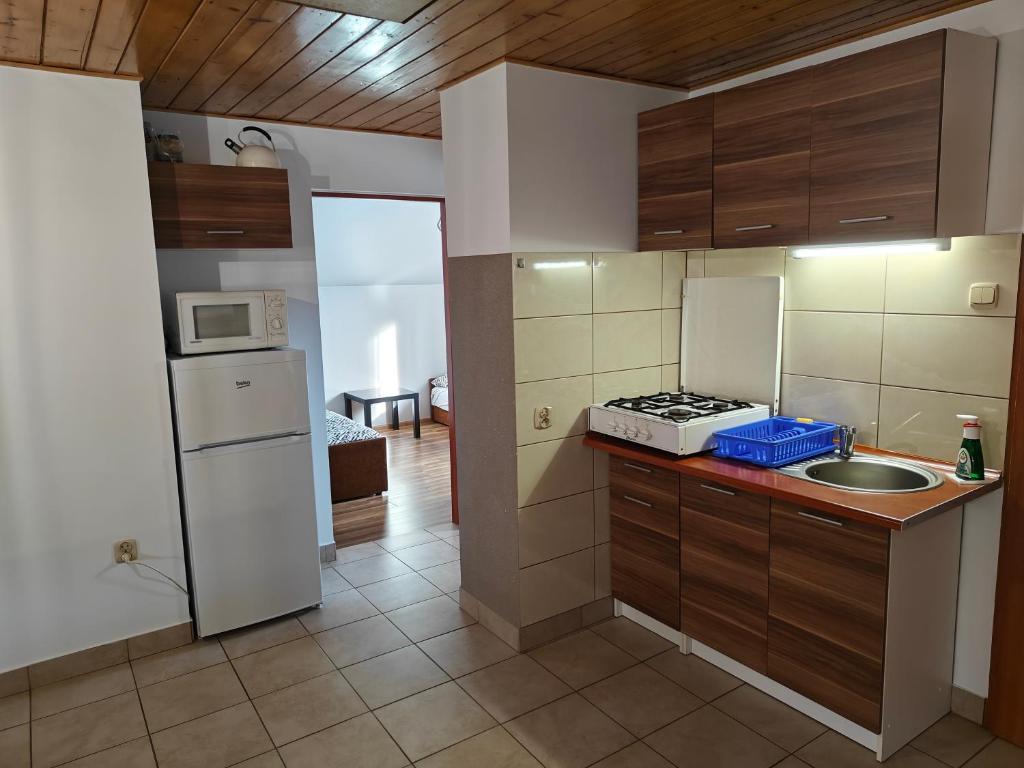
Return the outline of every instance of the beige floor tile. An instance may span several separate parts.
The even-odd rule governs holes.
[[[475,623],[475,619],[460,608],[458,604],[445,595],[398,609],[387,614],[388,619],[413,641],[422,641]]]
[[[911,742],[915,748],[955,768],[959,767],[984,748],[993,738],[992,734],[982,727],[954,714],[948,714]]]
[[[712,707],[706,706],[648,736],[645,741],[657,751],[680,768],[769,768],[787,755],[784,751]]]
[[[273,746],[251,703],[246,702],[154,734],[152,740],[160,768],[223,768],[269,751]]]
[[[825,732],[826,727],[791,708],[774,698],[747,685],[743,685],[715,700],[714,706],[789,752],[794,752],[807,744]]]
[[[501,728],[493,728],[433,755],[417,763],[417,768],[465,768],[469,766],[487,766],[499,768],[541,768],[541,766],[508,732]]]
[[[230,663],[221,664],[140,689],[139,693],[150,732],[156,732],[228,707],[246,700],[246,694]]]
[[[531,651],[530,655],[573,688],[581,688],[621,671],[637,663],[636,659],[589,630],[584,630]]]
[[[314,638],[328,655],[336,667],[341,668],[410,645],[411,641],[401,632],[383,615],[377,615],[314,635]]]
[[[327,673],[334,669],[334,665],[312,637],[306,637],[239,658],[232,662],[239,677],[250,697],[254,698]]]
[[[31,764],[30,735],[30,729],[28,725],[22,725],[0,731],[0,754],[3,758],[3,768],[30,768]]]
[[[1019,768],[1024,765],[1024,750],[1001,739],[996,739],[983,750],[967,764],[968,768]]]
[[[672,764],[659,755],[642,742],[637,742],[595,764],[593,768],[672,768]]]
[[[438,596],[442,594],[436,587],[418,574],[410,573],[405,575],[372,584],[359,588],[359,592],[381,612],[387,612]]]
[[[453,678],[465,675],[515,655],[515,651],[482,626],[476,624],[427,640],[418,645]]]
[[[505,722],[571,693],[571,689],[564,683],[527,655],[518,655],[460,678],[457,682],[499,722]]]
[[[62,768],[157,768],[149,737],[146,736],[63,765]]]
[[[448,681],[448,676],[416,646],[409,646],[345,668],[342,673],[370,708],[374,709]]]
[[[333,568],[321,568],[321,586],[323,595],[333,594],[351,589],[354,587]]]
[[[208,639],[132,661],[132,667],[137,685],[142,687],[224,662],[227,658],[217,640]]]
[[[0,697],[6,697],[29,690],[29,681],[27,668],[22,668],[0,674]]]
[[[580,694],[636,736],[641,738],[702,706],[703,702],[697,697],[644,665],[637,665],[581,690]]]
[[[32,716],[37,719],[136,689],[135,682],[130,665],[126,663],[117,666],[70,678],[32,690]]]
[[[244,761],[233,766],[233,768],[284,768],[284,764],[276,751],[272,751]]]
[[[302,624],[294,617],[280,618],[223,635],[218,638],[228,658],[233,659],[300,638],[308,634]]]
[[[741,685],[741,681],[724,671],[692,654],[682,654],[676,649],[672,649],[650,659],[646,663],[659,672],[706,701],[711,701]]]
[[[335,567],[339,565],[383,554],[384,550],[375,543],[371,542],[369,543],[359,544],[337,550],[335,562],[324,564],[328,567]]]
[[[133,691],[31,722],[33,763],[36,768],[46,768],[103,750],[146,735],[146,725],[136,692]]]
[[[194,641],[192,624],[188,622],[128,639],[128,649],[130,659],[135,659],[174,648],[189,644]]]
[[[832,731],[827,732],[797,752],[797,757],[815,768],[870,768],[878,765],[875,753]],[[885,763],[886,768],[942,768],[942,763],[912,747],[907,746],[895,753]]]
[[[409,765],[404,755],[375,717],[368,713],[282,747],[279,752],[288,768],[398,768]]]
[[[355,587],[359,587],[405,574],[411,573],[412,569],[392,554],[381,551],[379,555],[349,563],[335,566],[335,570],[343,576],[347,582]]]
[[[293,741],[368,711],[361,699],[339,672],[335,671],[326,675],[309,680],[256,699],[253,702],[267,730],[275,744],[279,746]]]
[[[425,530],[435,536],[442,538],[447,538],[453,535],[457,535],[460,529],[458,524],[451,522],[446,522],[436,525],[427,527]]]
[[[460,534],[456,534],[448,537],[444,537],[444,541],[459,551],[461,549],[460,538]]]
[[[32,687],[38,687],[74,676],[83,674],[123,663],[128,661],[128,648],[127,641],[120,641],[88,649],[51,660],[31,665],[28,671]]]
[[[377,609],[356,590],[350,590],[325,597],[321,607],[305,613],[299,616],[299,620],[310,633],[314,633],[340,626],[372,616],[378,613]]]
[[[0,731],[29,722],[30,718],[30,695],[28,691],[0,698]]]
[[[395,556],[408,566],[417,571],[457,560],[459,559],[459,551],[443,541],[433,541],[402,549],[395,552]]]
[[[634,739],[629,733],[576,693],[508,722],[505,727],[535,756],[545,765],[561,768],[580,768],[591,764],[627,746]]]
[[[625,617],[617,617],[590,627],[590,629],[605,639],[639,659],[645,660],[671,648],[677,648],[676,645],[639,625]]]
[[[424,530],[404,534],[387,537],[376,542],[381,548],[390,552],[394,552],[409,547],[438,540],[438,537]]]
[[[490,728],[495,725],[495,721],[459,687],[454,682],[439,686],[386,706],[375,713],[380,721],[410,759],[416,761]]]
[[[457,560],[451,562],[425,569],[419,572],[425,578],[445,593],[449,593],[457,590],[461,584],[461,562]]]

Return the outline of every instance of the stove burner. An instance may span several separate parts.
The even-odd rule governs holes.
[[[690,393],[660,393],[656,395],[615,399],[606,403],[606,407],[613,407],[653,416],[677,423],[684,423],[693,419],[737,411],[751,407],[750,403]]]

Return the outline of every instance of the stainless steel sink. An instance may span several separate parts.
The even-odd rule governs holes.
[[[837,488],[854,491],[880,493],[907,493],[927,490],[942,485],[943,479],[935,472],[910,462],[879,457],[855,456],[846,459],[835,456],[825,456],[777,469],[780,473]]]

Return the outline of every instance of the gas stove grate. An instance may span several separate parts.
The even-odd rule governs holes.
[[[685,423],[693,419],[738,411],[752,407],[750,403],[704,395],[688,393],[673,393],[663,392],[655,395],[615,399],[605,403],[606,407],[612,407],[639,414],[643,414],[660,418],[677,423]]]

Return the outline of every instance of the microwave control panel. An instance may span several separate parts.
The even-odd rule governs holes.
[[[283,346],[288,344],[287,303],[286,292],[282,290],[268,290],[264,291],[268,340],[268,346]]]

